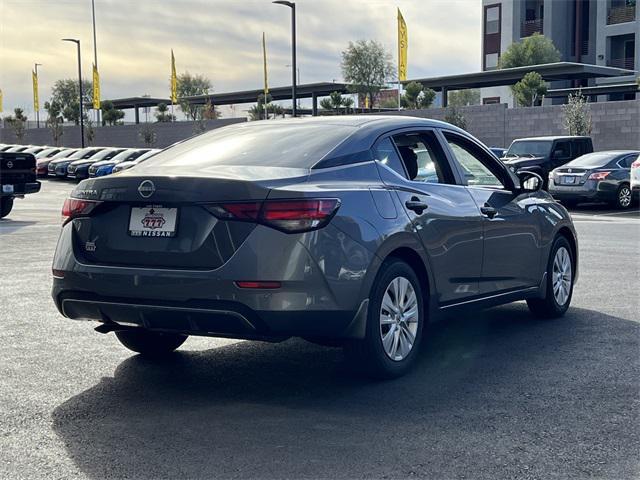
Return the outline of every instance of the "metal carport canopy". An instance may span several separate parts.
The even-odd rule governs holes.
[[[553,63],[484,71],[474,73],[415,79],[403,82],[405,85],[413,80],[428,88],[438,91],[459,90],[466,89],[513,85],[522,79],[525,74],[532,71],[539,73],[545,81],[572,80],[578,80],[605,77],[632,76],[637,73],[636,71],[605,66],[568,62]]]

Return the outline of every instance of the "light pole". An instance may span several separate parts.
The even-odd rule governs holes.
[[[95,7],[94,0],[92,0],[92,13],[93,33],[94,55],[94,64],[97,71],[98,69],[97,50],[96,35],[95,12]],[[100,123],[100,112],[99,108],[96,112],[96,124],[99,125]]]
[[[296,104],[297,100],[296,89],[296,73],[297,69],[296,62],[296,4],[293,2],[285,0],[276,0],[271,3],[287,6],[287,7],[291,8],[292,39],[292,116],[297,117],[297,106]]]
[[[81,147],[84,148],[84,131],[83,108],[83,90],[82,85],[81,62],[81,58],[80,41],[81,40],[77,39],[66,38],[61,40],[63,41],[76,43],[77,47],[78,70],[79,90],[79,103],[80,123],[81,143]]]
[[[300,68],[298,67],[296,68],[297,76],[297,86],[301,85]],[[297,108],[300,109],[300,101],[298,98],[297,104]],[[288,64],[284,66],[288,68],[292,68],[292,64]]]
[[[34,65],[36,80],[38,83],[38,89],[39,87],[38,68],[38,66],[42,66],[42,64],[36,63]],[[38,107],[36,110],[36,114],[37,128],[40,128],[39,119],[39,104]]]

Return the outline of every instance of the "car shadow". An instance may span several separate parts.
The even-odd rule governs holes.
[[[638,454],[639,324],[586,309],[571,309],[564,319],[543,321],[531,318],[523,302],[430,325],[427,342],[415,369],[403,378],[379,383],[356,376],[344,360],[340,349],[322,348],[297,339],[278,344],[243,342],[200,352],[180,351],[166,361],[154,362],[135,355],[120,363],[112,377],[103,378],[97,385],[67,400],[53,411],[53,426],[78,468],[90,478],[275,478],[370,478],[424,476],[432,478],[584,478],[588,477],[631,478],[640,473]]]

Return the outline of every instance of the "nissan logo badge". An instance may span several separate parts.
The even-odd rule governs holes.
[[[149,180],[145,180],[139,184],[138,190],[139,194],[144,198],[148,198],[154,194],[155,190],[155,186],[153,182]]]
[[[8,161],[6,164],[7,168],[9,169],[13,168],[13,164],[14,165],[12,161]]]

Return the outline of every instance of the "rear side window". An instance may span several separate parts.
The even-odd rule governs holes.
[[[631,168],[631,164],[638,158],[638,155],[634,154],[625,157],[618,162],[618,164],[621,168],[625,168],[626,169]]]
[[[571,142],[567,141],[558,141],[554,147],[554,158],[569,158],[571,155]]]
[[[219,128],[172,146],[155,155],[153,165],[160,167],[183,166],[205,167],[212,166],[260,166],[310,168],[351,135],[355,130],[353,126],[324,123],[300,123],[294,121],[286,123],[278,122],[256,122]]]
[[[393,143],[390,138],[386,137],[377,143],[374,148],[374,159],[387,166],[403,177],[407,176],[400,158]]]

